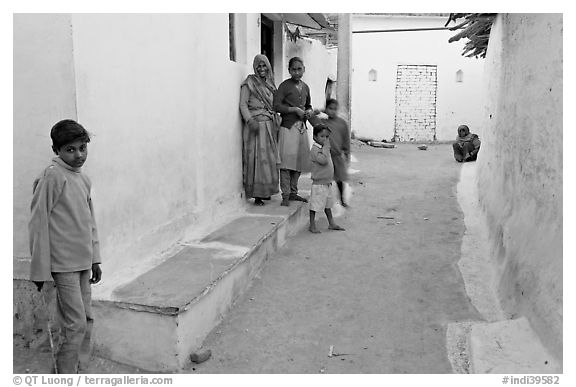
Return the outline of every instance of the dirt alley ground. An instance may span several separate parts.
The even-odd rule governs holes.
[[[287,241],[286,245],[267,261],[251,287],[235,304],[223,321],[206,339],[203,348],[212,350],[212,358],[204,363],[188,367],[181,373],[396,373],[452,373],[446,347],[446,325],[451,322],[482,319],[467,297],[462,278],[457,266],[464,229],[463,216],[456,198],[456,186],[461,165],[455,162],[450,144],[432,144],[424,152],[412,144],[400,144],[394,149],[380,149],[367,146],[353,147],[356,162],[351,167],[360,171],[349,176],[354,192],[349,209],[335,221],[346,228],[346,232],[328,231],[325,215],[317,216],[321,234],[310,234],[306,228]],[[39,353],[14,348],[14,373],[39,372],[50,365],[50,353]],[[96,358],[90,366],[90,373],[140,373],[144,371]],[[266,205],[279,205],[277,198]],[[332,345],[334,356],[327,357]]]

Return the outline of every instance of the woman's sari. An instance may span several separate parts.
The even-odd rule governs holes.
[[[268,59],[263,55],[257,55],[254,60],[254,74],[249,75],[242,84],[242,88],[246,87],[249,93],[243,92],[241,96],[241,111],[245,122],[243,129],[243,183],[247,198],[265,198],[279,192],[279,172],[277,167],[278,159],[277,139],[279,126],[279,115],[273,111],[273,97],[276,90],[273,80],[272,70]],[[256,68],[262,61],[268,68],[268,75],[265,81],[257,75]],[[250,129],[247,122],[251,118],[258,122],[258,130]]]

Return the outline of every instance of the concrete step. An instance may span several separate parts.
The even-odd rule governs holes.
[[[541,342],[538,336],[532,329],[528,321],[524,316],[516,319],[472,324],[468,339],[471,364],[471,373],[486,374],[555,374],[562,373],[562,364],[554,358]]]
[[[280,207],[276,200],[262,207],[251,207],[247,213],[211,233],[198,241],[182,244],[180,250],[157,266],[113,290],[111,299],[93,299],[93,311],[95,316],[94,335],[94,347],[96,355],[151,371],[173,371],[186,366],[189,362],[189,355],[202,347],[202,343],[211,330],[219,324],[236,299],[249,287],[251,282],[261,269],[266,259],[285,243],[287,237],[299,231],[308,222],[308,207],[305,203],[292,202],[290,207]]]

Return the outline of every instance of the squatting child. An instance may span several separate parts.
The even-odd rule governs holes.
[[[314,142],[310,150],[311,172],[312,183],[310,201],[310,220],[309,231],[313,233],[320,233],[315,224],[315,212],[324,210],[326,214],[329,224],[329,229],[334,230],[345,230],[334,222],[331,210],[333,205],[332,188],[331,187],[334,175],[334,168],[330,152],[330,143],[329,139],[330,133],[330,129],[324,124],[317,124],[313,130],[313,136]]]
[[[30,278],[41,292],[43,284],[53,278],[56,289],[56,312],[61,328],[60,346],[56,355],[56,373],[78,373],[79,367],[85,366],[90,354],[90,338],[93,321],[91,309],[91,284],[98,283],[101,279],[99,244],[91,197],[91,182],[81,169],[87,158],[90,136],[83,126],[72,120],[61,120],[51,128],[52,149],[56,156],[49,165],[34,182],[29,227],[31,262]]]

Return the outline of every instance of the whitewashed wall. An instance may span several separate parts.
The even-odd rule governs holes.
[[[493,254],[497,257],[499,278],[498,288],[504,305],[511,313],[525,315],[548,347],[558,358],[562,359],[563,279],[562,269],[563,247],[563,190],[563,107],[563,32],[562,14],[500,14],[492,28],[486,64],[486,105],[482,112],[485,125],[482,147],[478,159],[478,183],[479,197],[488,217]]]
[[[85,170],[93,182],[93,194],[105,265],[109,273],[116,267],[162,251],[177,240],[194,234],[203,227],[242,207],[241,124],[238,106],[240,83],[252,69],[252,56],[260,50],[258,15],[238,14],[240,48],[239,63],[229,61],[228,14],[75,14],[71,15],[21,15],[14,17],[15,55],[14,147],[33,149],[28,159],[14,159],[14,256],[28,257],[27,226],[32,181],[48,163],[51,157],[49,129],[57,121],[64,118],[78,119],[93,135]]]
[[[14,19],[14,62],[13,85],[14,89],[13,170],[13,246],[14,256],[18,258],[26,258],[30,256],[29,250],[27,225],[29,218],[33,181],[54,155],[51,148],[50,130],[53,124],[64,117],[76,119],[74,77],[70,15],[15,14]]]

